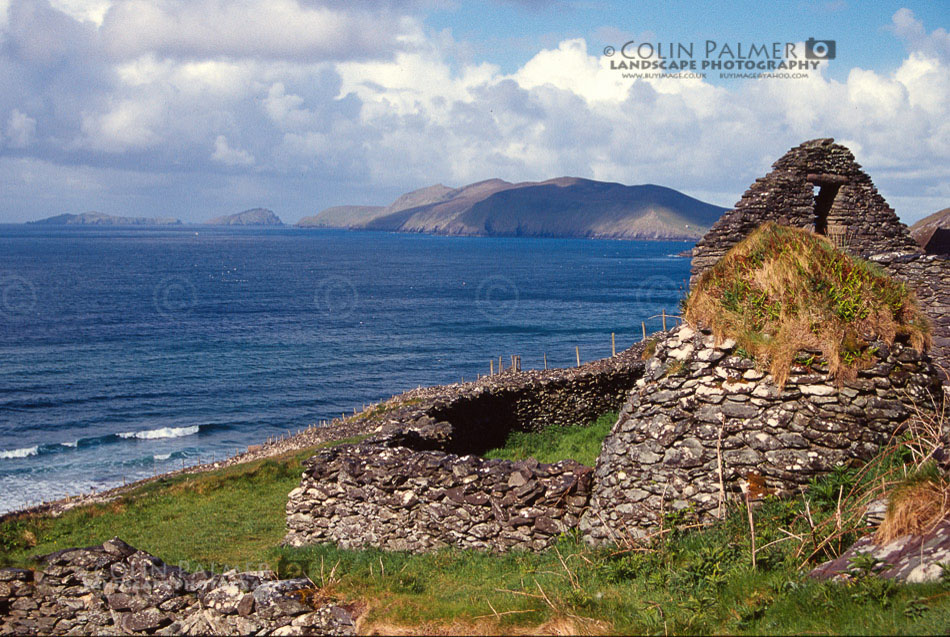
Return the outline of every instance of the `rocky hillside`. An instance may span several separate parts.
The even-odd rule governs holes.
[[[303,228],[347,228],[367,222],[377,217],[385,211],[387,207],[379,206],[337,206],[323,210],[320,214],[303,218],[295,226]]]
[[[179,219],[168,217],[153,218],[116,216],[93,211],[80,214],[62,214],[27,223],[49,225],[104,225],[108,226],[119,225],[182,225]]]
[[[235,214],[217,217],[206,222],[206,225],[225,226],[282,226],[283,224],[279,217],[272,211],[268,209],[258,208],[254,208]]]
[[[922,219],[913,224],[910,228],[910,232],[913,237],[921,246],[925,246],[928,241],[935,230],[940,229],[950,229],[950,208],[945,208]]]
[[[510,183],[496,178],[455,189],[437,185],[407,193],[385,208],[360,206],[331,208],[297,223],[303,227],[332,227],[471,236],[513,236],[648,239],[698,239],[726,210],[661,186],[651,185],[632,186],[576,178],[564,177],[543,182]]]

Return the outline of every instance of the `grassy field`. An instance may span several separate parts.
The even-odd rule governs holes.
[[[285,496],[299,482],[300,463],[311,451],[193,476],[182,476],[148,485],[111,504],[71,511],[58,518],[25,518],[0,524],[0,550],[5,564],[30,565],[29,555],[68,547],[95,544],[115,535],[168,561],[192,569],[258,568],[264,563],[284,577],[305,574],[337,599],[362,603],[367,610],[359,626],[366,633],[551,633],[619,633],[930,634],[945,631],[950,622],[950,587],[941,583],[898,587],[870,574],[847,584],[815,582],[804,576],[812,565],[845,549],[858,534],[861,522],[852,515],[864,497],[905,461],[906,452],[897,448],[864,469],[841,470],[813,485],[807,497],[810,516],[804,516],[804,498],[768,499],[754,511],[756,559],[752,564],[752,537],[745,508],[736,505],[722,522],[703,528],[693,528],[687,511],[666,517],[663,532],[647,540],[594,550],[571,535],[562,536],[555,547],[537,554],[517,552],[503,555],[454,550],[418,555],[371,550],[349,551],[326,545],[294,549],[277,547],[283,533]],[[572,444],[541,437],[542,443],[515,436],[509,455],[562,448],[578,460],[600,444],[596,435],[579,445],[577,428],[563,428]],[[597,422],[601,429],[614,419],[610,414]]]
[[[602,443],[617,419],[618,413],[612,412],[603,415],[590,425],[552,426],[540,432],[512,432],[506,440],[504,447],[491,450],[484,454],[486,458],[493,458],[515,460],[534,458],[543,463],[551,463],[566,459],[572,459],[584,465],[593,467],[600,452]]]

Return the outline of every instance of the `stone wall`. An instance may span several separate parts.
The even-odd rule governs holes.
[[[575,368],[505,372],[472,383],[414,390],[368,411],[367,418],[376,420],[375,434],[358,444],[330,448],[309,459],[300,486],[290,494],[287,506],[288,532],[284,542],[295,546],[329,541],[345,547],[374,546],[394,550],[425,551],[447,546],[505,551],[515,548],[540,549],[550,544],[558,535],[575,527],[589,498],[591,469],[568,460],[551,465],[486,459],[478,457],[491,448],[502,446],[512,431],[538,431],[548,426],[588,424],[603,413],[619,410],[643,370],[642,343],[615,356]]]
[[[508,371],[483,378],[476,382],[425,388],[408,392],[385,404],[368,411],[368,419],[376,421],[373,443],[392,447],[401,446],[423,450],[437,450],[459,454],[481,454],[489,449],[501,446],[512,431],[539,431],[549,426],[587,424],[606,412],[619,410],[637,379],[642,375],[641,343],[614,356],[591,362],[578,367],[543,370]]]
[[[713,336],[683,325],[657,344],[655,353],[607,439],[597,463],[590,506],[582,518],[581,530],[592,543],[616,540],[625,535],[641,535],[660,524],[662,512],[690,508],[700,520],[710,520],[719,513],[720,501],[748,489],[754,494],[793,491],[837,465],[871,458],[917,405],[924,409],[942,394],[939,381],[927,357],[899,344],[877,343],[876,364],[839,387],[817,355],[807,364],[795,365],[785,387],[780,388],[750,360],[733,354],[734,341],[715,346]]]
[[[871,256],[870,260],[881,264],[891,276],[906,283],[916,294],[921,306],[933,322],[933,344],[929,352],[933,361],[940,369],[943,376],[945,385],[950,384],[950,257],[943,255],[929,255],[887,253]]]
[[[714,264],[733,246],[766,221],[810,229],[828,236],[841,248],[853,255],[862,256],[885,252],[920,253],[921,249],[856,161],[849,149],[828,139],[818,139],[806,142],[791,150],[773,164],[772,171],[752,184],[732,210],[726,212],[694,247],[692,253],[692,282],[703,271]],[[815,187],[821,188],[816,197]]]
[[[309,459],[301,485],[289,495],[287,544],[296,546],[329,541],[345,548],[372,546],[392,550],[427,551],[446,546],[504,551],[516,548],[537,550],[548,546],[558,535],[575,527],[590,495],[592,469],[569,460],[547,465],[534,461],[516,462],[430,451],[414,451],[403,447],[383,448],[373,445],[349,445],[328,449]]]
[[[61,551],[40,558],[44,565],[43,570],[0,569],[0,635],[64,634],[69,635],[157,634],[161,635],[254,634],[264,635],[355,634],[354,618],[346,608],[329,604],[314,604],[312,600],[321,598],[310,579],[279,580],[270,572],[227,573],[216,575],[204,572],[190,573],[166,563],[115,538],[99,546]]]

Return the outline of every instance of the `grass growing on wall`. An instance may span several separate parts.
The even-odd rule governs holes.
[[[904,284],[892,280],[876,265],[840,252],[825,238],[810,232],[769,222],[761,226],[702,274],[685,303],[685,318],[692,323],[699,323],[712,329],[718,339],[733,338],[743,350],[767,365],[778,383],[783,385],[795,356],[804,349],[820,350],[829,364],[831,373],[840,379],[854,378],[857,370],[872,362],[869,339],[880,339],[890,344],[898,336],[905,337],[915,349],[921,350],[930,344],[929,324],[912,293]]]
[[[561,460],[572,459],[584,465],[593,467],[600,452],[604,440],[617,420],[618,413],[613,412],[602,415],[591,425],[557,426],[549,427],[539,432],[511,432],[503,447],[490,450],[483,455],[487,458],[518,460],[534,458],[543,463],[553,463]]]

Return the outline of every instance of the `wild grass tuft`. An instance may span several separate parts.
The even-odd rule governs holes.
[[[872,362],[871,341],[879,339],[889,344],[900,336],[916,349],[923,350],[930,345],[930,327],[913,294],[904,284],[890,280],[879,266],[840,252],[825,238],[810,232],[769,222],[761,226],[701,276],[686,302],[685,317],[689,322],[710,327],[719,341],[733,337],[740,348],[767,366],[778,384],[784,384],[794,358],[804,350],[820,351],[829,363],[829,371],[840,380],[853,378],[857,371]]]

